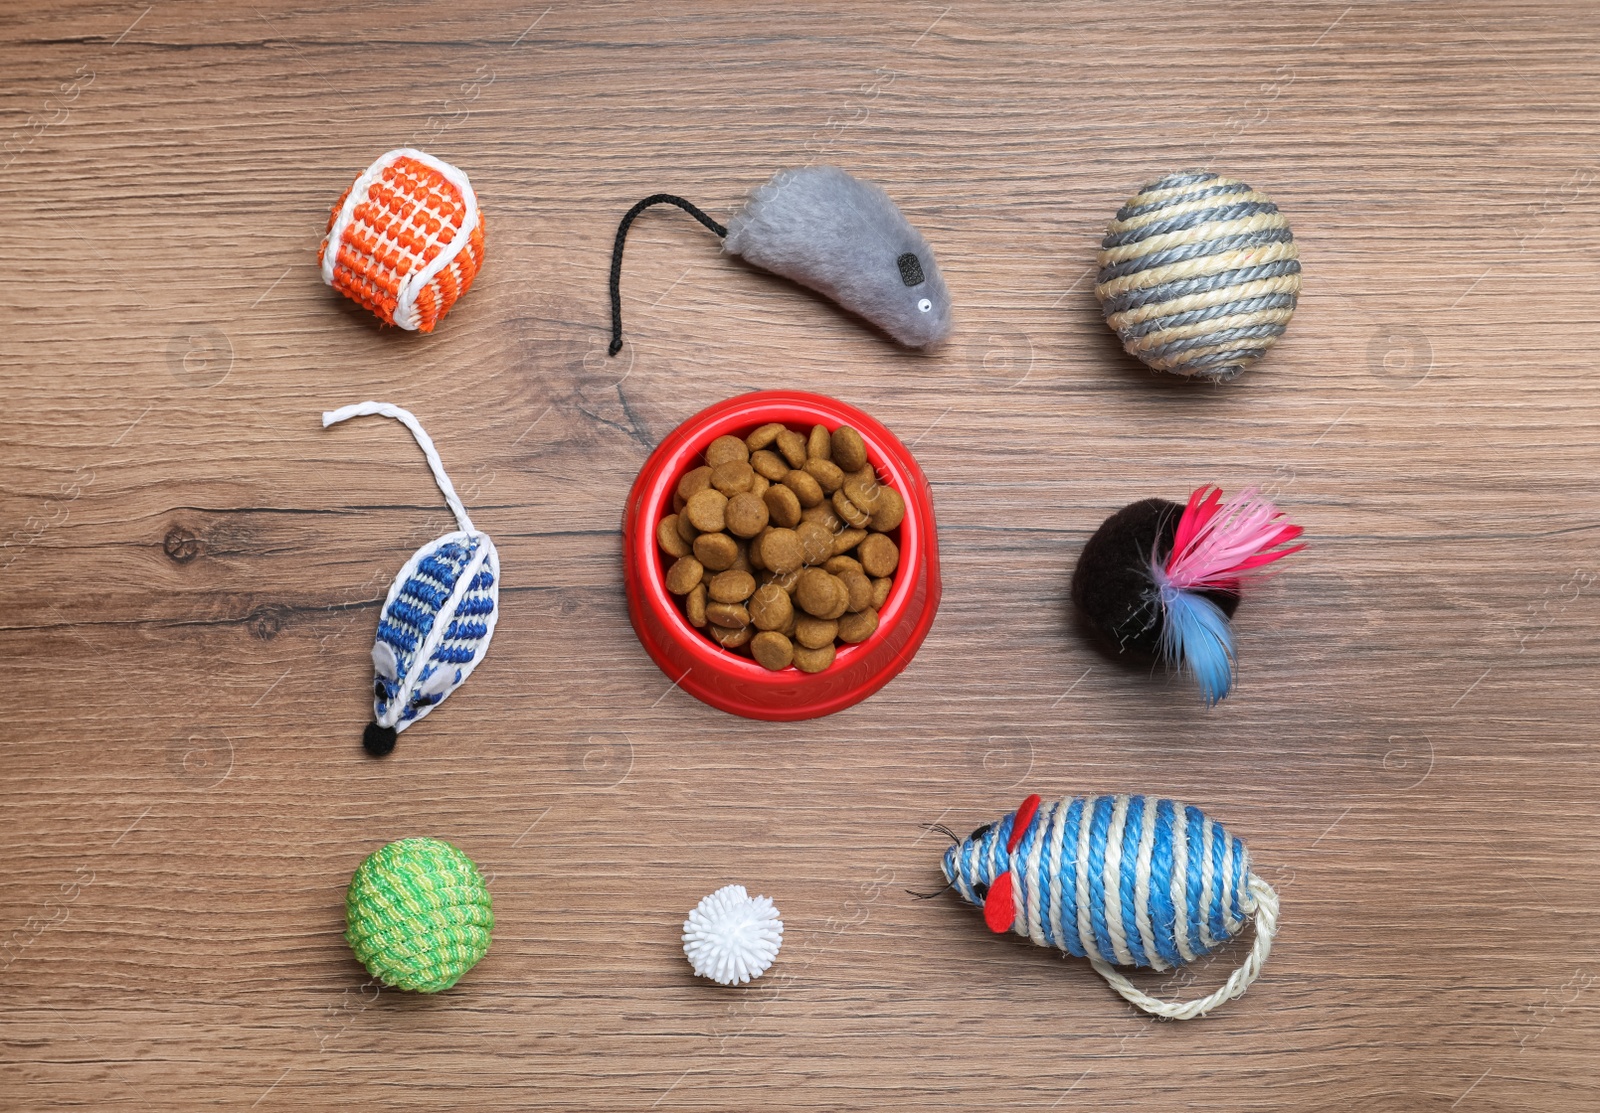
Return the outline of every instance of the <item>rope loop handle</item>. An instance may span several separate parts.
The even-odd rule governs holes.
[[[1249,878],[1246,897],[1241,903],[1246,913],[1254,917],[1255,938],[1250,951],[1243,964],[1232,972],[1222,987],[1205,997],[1185,1002],[1169,1002],[1150,996],[1132,984],[1126,977],[1105,961],[1091,954],[1090,961],[1094,968],[1119,995],[1143,1011],[1165,1019],[1186,1020],[1203,1016],[1216,1007],[1243,994],[1258,977],[1269,955],[1278,927],[1280,899],[1275,890],[1262,878],[1252,872]]]

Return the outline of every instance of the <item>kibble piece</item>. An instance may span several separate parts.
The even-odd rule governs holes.
[[[784,528],[792,528],[798,524],[801,519],[803,509],[795,491],[779,482],[770,487],[762,496],[774,524]]]
[[[748,435],[745,439],[745,445],[752,454],[759,450],[767,448],[786,427],[782,423],[773,422],[762,425]]]
[[[666,585],[669,592],[675,595],[685,595],[703,580],[704,568],[701,562],[692,556],[684,556],[675,561],[667,572]]]
[[[878,615],[876,610],[869,608],[862,611],[845,615],[838,623],[838,638],[847,643],[854,644],[866,640],[878,627]]]
[[[678,512],[677,517],[676,528],[681,538],[687,543],[692,543],[698,532],[689,520],[686,512]]]
[[[800,574],[795,594],[795,602],[808,613],[817,618],[836,618],[843,613],[848,601],[848,591],[837,578],[819,568],[810,568]]]
[[[823,501],[824,493],[818,481],[806,471],[796,469],[787,473],[781,482],[794,492],[803,507],[814,507]]]
[[[780,453],[792,468],[801,468],[807,459],[807,443],[806,438],[786,428],[775,437],[775,443]]]
[[[866,574],[875,577],[892,575],[898,565],[900,555],[898,547],[886,535],[874,533],[869,536],[858,545],[858,557]]]
[[[712,469],[709,465],[696,468],[685,474],[679,482],[676,492],[686,500],[691,499],[696,493],[710,487]]]
[[[758,582],[762,584],[771,584],[780,588],[787,594],[792,597],[797,586],[798,576],[796,572],[782,573],[769,572],[764,573]]]
[[[847,553],[858,546],[860,542],[867,537],[867,531],[859,529],[841,530],[834,536],[832,546],[831,555],[839,555]]]
[[[707,631],[718,644],[727,649],[736,649],[748,643],[752,638],[755,632],[754,627],[746,626],[738,628],[729,628],[712,625],[707,627]]]
[[[764,667],[772,671],[779,671],[789,666],[793,660],[794,646],[788,637],[774,631],[768,630],[755,635],[750,644],[752,657]]]
[[[835,577],[830,576],[834,598],[833,604],[815,617],[829,619],[839,619],[848,612],[849,593],[842,581]]]
[[[795,620],[794,633],[794,640],[800,645],[807,648],[816,649],[832,644],[838,635],[838,621],[821,619],[801,613]]]
[[[802,512],[802,521],[812,521],[822,526],[831,533],[836,533],[846,528],[844,524],[833,510],[831,503],[825,502],[814,507],[808,508]]]
[[[811,649],[797,646],[794,651],[793,665],[804,672],[811,673],[821,672],[833,664],[836,654],[834,646],[830,644],[821,648]]]
[[[879,489],[877,505],[871,516],[871,528],[883,532],[887,532],[899,526],[904,518],[906,510],[904,500],[896,490],[890,487],[884,486]]]
[[[872,607],[881,610],[885,604],[893,584],[892,579],[886,576],[873,579],[873,594]]]
[[[831,460],[846,473],[859,471],[866,463],[866,451],[864,442],[858,432],[849,426],[842,426],[831,433]]]
[[[746,607],[739,603],[711,602],[706,607],[706,618],[712,624],[727,629],[737,629],[750,624],[750,616]]]
[[[708,488],[691,496],[686,506],[684,513],[695,528],[703,532],[718,532],[725,528],[724,514],[728,498],[719,491]]]
[[[763,499],[749,492],[734,494],[729,501],[724,514],[727,530],[738,537],[749,538],[754,536],[767,526],[769,519],[769,511]]]
[[[774,482],[781,481],[783,477],[790,469],[786,461],[775,452],[763,449],[753,453],[749,462],[756,473]]]
[[[736,544],[736,555],[734,560],[727,570],[738,570],[754,574],[755,570],[749,562],[746,543],[739,540]]]
[[[852,613],[859,613],[872,607],[873,593],[872,581],[858,567],[854,569],[845,569],[836,575],[844,583],[848,593],[849,601],[847,610]],[[715,590],[713,581],[713,595]]]
[[[765,570],[765,566],[760,557],[760,545],[766,533],[770,531],[770,525],[748,540],[745,547],[747,559],[752,571],[760,572]]]
[[[707,464],[713,469],[730,461],[748,462],[749,451],[743,439],[729,435],[722,435],[713,440],[706,450],[705,455]]]
[[[690,544],[678,533],[678,515],[672,514],[662,519],[657,527],[656,534],[659,547],[670,556],[677,558],[687,555],[691,552]]]
[[[847,497],[843,490],[834,492],[831,498],[831,504],[837,516],[854,528],[863,529],[867,527],[872,517],[871,513],[863,510]]]
[[[739,546],[734,539],[723,533],[708,533],[698,536],[694,543],[694,558],[707,569],[713,572],[719,572],[733,567],[739,556]]]
[[[708,587],[710,598],[718,603],[742,603],[754,593],[756,585],[753,575],[746,570],[730,569],[711,577]]]
[[[829,460],[809,459],[803,469],[815,478],[825,494],[831,495],[840,489],[845,478],[845,473]]]
[[[877,509],[879,493],[885,488],[874,477],[864,478],[858,474],[846,479],[841,488],[848,499],[862,510],[870,514]]]
[[[769,583],[756,588],[748,604],[752,622],[760,630],[780,630],[793,618],[794,608],[788,593],[775,584]]]
[[[801,616],[800,612],[791,609],[790,615],[787,621],[777,632],[781,633],[792,640],[795,635],[798,620]]]
[[[801,545],[803,563],[807,565],[820,565],[831,556],[834,537],[825,527],[813,521],[802,521],[795,531]]]
[[[758,496],[763,496],[765,492],[771,485],[769,480],[763,476],[758,474],[754,476],[749,492]]]
[[[711,480],[712,487],[730,498],[737,493],[748,491],[753,484],[755,474],[749,463],[742,461],[730,461],[713,469]]]
[[[676,514],[682,511],[687,502],[686,498],[674,490],[672,498],[672,513]]]
[[[825,570],[837,576],[842,576],[847,571],[863,572],[862,568],[858,560],[846,555],[837,555],[829,558],[823,565]]]
[[[761,554],[762,562],[769,571],[780,574],[793,572],[801,567],[803,560],[803,553],[799,536],[792,530],[785,528],[776,528],[767,533],[762,543]]]
[[[705,584],[701,583],[696,585],[686,596],[686,615],[690,624],[698,628],[703,628],[707,625],[706,610],[708,593]]]
[[[827,460],[831,460],[831,434],[824,425],[818,424],[811,429],[807,442],[807,458]]]

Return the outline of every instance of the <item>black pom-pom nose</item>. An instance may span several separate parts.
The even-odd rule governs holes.
[[[367,753],[376,757],[386,756],[392,752],[396,744],[397,732],[393,727],[383,727],[374,722],[368,724],[363,734],[363,745]]]

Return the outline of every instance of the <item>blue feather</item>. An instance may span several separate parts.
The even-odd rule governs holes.
[[[1160,640],[1161,651],[1167,660],[1184,668],[1197,679],[1207,706],[1213,706],[1230,693],[1235,654],[1230,622],[1221,609],[1203,595],[1173,587],[1159,574],[1157,580],[1165,621]]]

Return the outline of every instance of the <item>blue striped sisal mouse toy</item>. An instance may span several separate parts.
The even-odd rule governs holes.
[[[1261,972],[1277,929],[1279,898],[1268,883],[1252,872],[1246,847],[1198,809],[1169,800],[1135,795],[1080,797],[1041,804],[1039,795],[1030,795],[1015,812],[960,839],[943,827],[953,843],[943,855],[942,870],[950,888],[982,909],[987,926],[996,933],[1010,931],[1088,961],[1122,997],[1149,1013],[1171,1019],[1192,1019],[1243,993]],[[1168,1002],[1146,995],[1113,967],[1134,966],[1163,970],[1190,963],[1239,933],[1253,917],[1256,937],[1248,957],[1219,990],[1195,1001]]]
[[[369,754],[382,757],[393,750],[398,734],[430,712],[467,679],[487,651],[497,620],[499,573],[498,554],[489,536],[475,528],[443,467],[432,440],[410,412],[393,404],[367,401],[322,414],[324,428],[357,416],[377,415],[393,418],[411,430],[459,527],[420,548],[401,569],[390,587],[380,617],[372,653],[374,669],[374,721],[366,727],[362,743]]]

